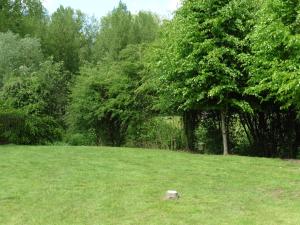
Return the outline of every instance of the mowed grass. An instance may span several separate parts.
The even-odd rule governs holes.
[[[165,151],[151,150],[102,148],[90,147],[42,147],[2,146],[0,150],[0,224],[41,225],[74,225],[79,224],[86,225],[111,224],[121,225],[134,224],[141,225],[146,224],[161,225],[196,225],[200,224],[209,225],[242,225],[246,224],[277,225],[300,224],[300,164],[296,162],[284,161],[277,159],[263,159],[231,156],[227,157],[219,156],[207,156]],[[165,192],[170,189],[174,189],[181,193],[181,199],[174,201],[167,201],[163,199]]]

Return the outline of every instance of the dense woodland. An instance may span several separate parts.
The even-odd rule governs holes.
[[[60,7],[50,16],[39,0],[0,0],[0,144],[46,144],[97,145],[165,148],[211,154],[232,154],[273,157],[296,158],[300,153],[300,122],[299,118],[300,96],[300,2],[296,0],[183,0],[182,5],[169,21],[149,12],[131,13],[122,2],[99,21],[75,9]]]

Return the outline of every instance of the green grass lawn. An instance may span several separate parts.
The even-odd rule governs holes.
[[[288,161],[230,156],[206,156],[166,151],[85,147],[41,147],[1,146],[0,151],[0,224],[39,225],[74,225],[78,224],[87,225],[110,224],[123,225],[132,224],[141,225],[146,224],[161,225],[188,225],[207,225],[242,225],[246,224],[277,225],[300,224],[300,163]],[[163,201],[164,193],[170,189],[174,189],[181,193],[181,199],[174,201]]]

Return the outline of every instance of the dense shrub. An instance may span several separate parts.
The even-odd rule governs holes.
[[[94,131],[90,130],[91,131],[79,133],[79,131],[76,132],[78,133],[70,133],[70,132],[65,136],[64,140],[67,144],[75,146],[92,146],[97,145],[96,141],[97,139]]]
[[[61,138],[62,130],[61,126],[52,118],[48,116],[40,117],[27,115],[23,112],[19,110],[2,110],[0,113],[0,143],[29,144],[45,144],[53,142]]]
[[[21,111],[13,110],[1,110],[0,113],[0,143],[19,143],[23,142],[22,134],[25,129],[25,115]]]
[[[186,149],[186,141],[183,130],[182,126],[182,122],[180,117],[156,117],[143,122],[138,128],[129,129],[127,139],[127,146],[141,147],[148,148],[170,149],[175,150],[182,149]]]

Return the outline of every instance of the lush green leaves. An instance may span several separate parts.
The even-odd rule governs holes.
[[[141,124],[147,125],[147,121],[153,121],[153,117],[165,115],[183,117],[185,131],[188,138],[196,141],[193,131],[197,128],[197,124],[205,119],[213,122],[203,127],[202,136],[213,141],[215,132],[221,128],[218,124],[220,112],[228,112],[227,121],[230,128],[237,128],[230,125],[231,120],[243,128],[250,144],[260,146],[254,151],[255,155],[275,156],[282,155],[295,156],[295,148],[300,145],[300,134],[296,114],[300,106],[300,59],[299,52],[300,46],[299,1],[291,0],[183,0],[181,8],[175,13],[173,19],[161,22],[157,16],[149,12],[140,12],[133,15],[122,2],[106,16],[99,21],[71,8],[60,7],[51,15],[47,16],[40,0],[0,0],[0,33],[0,47],[0,137],[6,141],[18,143],[44,143],[58,139],[61,127],[69,131],[66,139],[72,144],[98,144],[121,145],[130,137],[139,140],[142,129]]]
[[[140,54],[142,54],[141,46],[129,46],[120,53],[120,58],[118,62],[110,61],[106,61],[96,67],[87,66],[82,68],[80,75],[77,80],[72,92],[72,97],[68,119],[72,130],[96,132],[98,143],[107,144],[120,145],[125,139],[125,133],[129,125],[142,119],[143,102],[135,92],[140,80],[139,73],[143,66],[140,60]]]
[[[175,103],[179,109],[219,108],[223,108],[227,105],[238,106],[243,104],[236,104],[236,102],[242,100],[243,89],[246,85],[244,81],[248,75],[242,66],[241,54],[247,51],[248,45],[246,38],[247,34],[252,30],[254,14],[253,11],[256,7],[255,2],[251,1],[184,1],[182,8],[177,13],[173,21],[167,25],[162,46],[161,55],[161,60],[158,65],[161,69],[161,78],[166,84],[166,88],[176,99]]]
[[[43,36],[43,43],[45,50],[46,54],[54,57],[54,60],[58,62],[63,61],[65,69],[73,73],[78,72],[80,65],[80,52],[85,43],[84,36],[82,32],[85,20],[85,16],[79,11],[75,11],[71,8],[65,8],[61,6],[57,11],[52,14],[50,22],[47,27],[46,33]]]
[[[1,135],[7,141],[23,144],[28,144],[45,143],[49,141],[53,141],[60,137],[61,124],[57,123],[62,121],[67,101],[68,75],[62,71],[62,64],[54,63],[51,59],[44,61],[40,45],[38,40],[30,38],[21,38],[11,33],[0,34],[0,46],[3,46],[0,51],[1,61],[0,68],[4,77],[4,83],[0,90],[0,97],[1,107],[0,111],[1,127]]]
[[[11,31],[18,34],[22,36],[29,34],[35,36],[40,36],[42,32],[43,27],[47,19],[46,16],[45,11],[40,0],[0,0],[0,32],[4,32]]]
[[[97,35],[94,51],[94,60],[99,61],[108,58],[115,60],[119,59],[119,54],[127,45],[132,44],[150,43],[150,42],[154,41],[158,34],[159,26],[159,19],[153,14],[149,12],[140,12],[136,15],[132,15],[127,8],[126,5],[120,2],[117,8],[116,8],[110,13],[106,16],[101,19],[101,27],[98,36]]]
[[[280,103],[282,107],[287,108],[291,106],[295,106],[299,104],[299,87],[300,83],[299,80],[300,76],[299,57],[300,42],[299,29],[299,20],[298,11],[300,6],[298,1],[287,1],[278,0],[274,1],[266,1],[259,13],[259,19],[256,27],[254,31],[250,36],[254,55],[248,58],[251,63],[249,67],[252,74],[247,91],[247,93],[260,97],[262,101],[275,101]]]
[[[20,39],[18,35],[17,35],[10,32],[6,33],[0,33],[0,89],[4,79],[8,78],[16,70],[27,70],[31,71],[36,69],[43,59],[40,43],[37,39],[30,38],[26,38]]]

